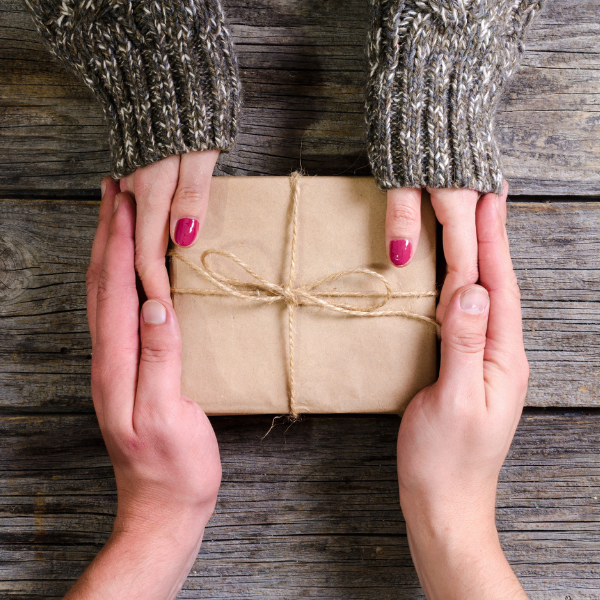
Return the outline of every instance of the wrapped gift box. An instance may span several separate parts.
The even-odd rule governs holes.
[[[211,248],[230,252],[268,282],[282,286],[288,282],[292,247],[293,206],[290,177],[215,177],[212,182],[208,213],[197,243],[189,249],[179,249],[171,261],[171,280],[183,344],[182,393],[197,402],[210,415],[263,414],[284,414],[290,412],[290,367],[293,371],[295,412],[302,413],[401,413],[414,394],[437,379],[436,328],[429,323],[405,316],[363,317],[302,303],[293,308],[293,362],[290,366],[289,329],[289,304],[282,296],[267,305],[228,294],[189,265],[202,266],[202,253]],[[421,297],[392,297],[380,311],[404,311],[433,318],[435,314],[435,217],[428,199],[423,201],[421,235],[418,250],[409,266],[395,269],[387,259],[384,235],[386,196],[369,177],[301,177],[298,184],[297,227],[294,286],[300,287],[340,271],[367,268],[383,275],[395,292],[416,292],[426,294]],[[372,308],[386,292],[386,287],[377,277],[353,272],[316,288],[324,301]],[[255,295],[269,295],[260,285],[250,293],[254,280],[228,257],[215,254],[204,259],[219,276],[248,281],[249,287],[235,288]],[[335,296],[340,293],[372,295],[367,297]]]

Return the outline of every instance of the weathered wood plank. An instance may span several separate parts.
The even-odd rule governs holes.
[[[369,170],[364,141],[365,39],[367,26],[367,3],[362,0],[330,0],[323,2],[300,0],[228,0],[224,2],[239,57],[244,90],[244,105],[236,150],[220,159],[219,174],[285,174],[299,165],[301,151],[303,167],[311,174],[366,174]],[[497,134],[513,193],[544,194],[600,194],[600,0],[549,0],[531,30],[522,66],[505,94],[497,118]],[[61,190],[84,196],[96,193],[100,179],[108,170],[106,133],[100,110],[87,89],[55,63],[37,35],[21,0],[3,0],[0,9],[0,130],[0,190],[27,193]]]
[[[74,201],[7,201],[0,201],[0,401],[4,407],[34,410],[90,410],[89,382],[90,345],[85,314],[85,273],[96,223],[98,203]],[[511,203],[509,210],[509,229],[515,266],[523,294],[525,342],[531,367],[531,380],[527,403],[533,406],[600,406],[600,203],[558,203]]]
[[[188,599],[295,598],[396,599],[423,598],[412,563],[398,501],[394,446],[399,421],[393,417],[308,417],[291,427],[277,426],[262,443],[260,438],[270,426],[270,418],[213,418],[221,451],[224,473],[218,505],[207,530],[201,552],[180,596]],[[3,598],[51,598],[60,597],[104,543],[110,532],[116,506],[114,478],[93,415],[5,416],[0,422],[0,593]],[[532,600],[600,597],[600,413],[536,412],[525,413],[500,478],[497,519],[504,549]]]
[[[527,402],[536,406],[562,405],[567,406],[600,405],[600,262],[596,257],[600,249],[600,204],[568,203],[555,202],[546,204],[526,203],[510,204],[508,228],[514,265],[522,292],[525,343],[532,374]]]

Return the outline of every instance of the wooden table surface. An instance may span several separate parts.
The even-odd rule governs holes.
[[[85,316],[85,274],[98,211],[99,183],[108,168],[106,131],[100,110],[89,91],[55,62],[41,42],[21,0],[0,0],[0,471],[0,598],[60,598],[108,538],[116,508],[114,477],[93,413],[89,387],[90,343]],[[501,476],[498,497],[498,525],[506,554],[531,598],[561,600],[599,599],[600,587],[600,0],[549,0],[532,29],[521,68],[503,97],[495,126],[511,191],[509,227],[514,262],[523,293],[525,342],[532,370],[528,404]],[[261,442],[272,421],[270,416],[212,418],[220,444],[224,475],[216,512],[208,527],[200,555],[179,597],[191,599],[304,598],[368,599],[422,598],[399,508],[395,464],[396,416],[309,416],[288,429],[281,424]],[[369,174],[364,135],[366,0],[227,0],[224,4],[239,56],[244,93],[241,131],[234,152],[219,159],[218,175],[284,175],[301,164],[311,174]]]

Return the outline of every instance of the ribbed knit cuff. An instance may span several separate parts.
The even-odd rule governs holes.
[[[171,155],[210,149],[228,150],[234,142],[240,98],[240,89],[236,61],[219,0],[123,0],[116,2],[101,0],[26,0],[40,30],[56,56],[78,74],[93,91],[102,104],[109,127],[112,176],[120,178],[139,168]]]
[[[493,137],[493,116],[503,87],[514,71],[523,50],[522,41],[526,29],[542,0],[371,0],[371,27],[369,39],[370,70],[366,105],[368,148],[373,174],[382,189],[398,187],[466,188],[482,191],[501,193],[503,182],[499,154]]]

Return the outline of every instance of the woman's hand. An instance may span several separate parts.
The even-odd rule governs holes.
[[[495,500],[498,476],[520,418],[527,388],[528,367],[523,344],[519,289],[512,267],[504,225],[505,199],[489,193],[478,202],[476,217],[480,285],[461,286],[449,299],[442,327],[441,363],[439,381],[418,394],[409,405],[402,419],[398,441],[398,470],[401,506],[406,520],[410,550],[424,590],[429,599],[489,600],[527,597],[503,555],[495,526]]]
[[[160,599],[175,598],[196,557],[205,527],[215,507],[221,474],[218,446],[211,424],[201,409],[189,399],[180,396],[181,342],[177,319],[170,302],[152,298],[145,302],[140,312],[135,280],[134,257],[135,205],[130,195],[118,192],[118,185],[107,177],[104,181],[104,194],[87,277],[87,299],[88,319],[92,340],[92,395],[101,431],[114,468],[118,494],[117,515],[110,540],[69,594],[67,598]],[[150,279],[158,273],[148,272]]]
[[[135,199],[137,212],[135,238],[135,265],[147,296],[171,303],[168,274],[164,263],[169,237],[179,246],[191,246],[196,240],[204,222],[207,211],[212,174],[219,154],[218,149],[171,156],[137,170],[120,181],[120,191],[130,193]]]
[[[465,189],[428,189],[436,216],[443,227],[443,245],[447,266],[447,273],[441,293],[436,315],[438,322],[442,322],[446,310],[451,299],[457,290],[462,286],[475,283],[478,279],[478,249],[475,219],[476,208],[480,195],[477,191]],[[421,188],[395,188],[387,191],[386,234],[386,245],[391,262],[400,267],[409,263],[416,250],[419,240],[421,224]],[[501,202],[505,204],[509,186],[505,181]]]

